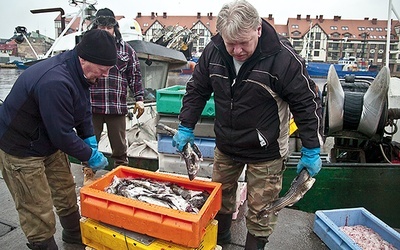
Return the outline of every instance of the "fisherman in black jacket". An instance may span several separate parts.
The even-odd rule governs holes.
[[[79,207],[77,201],[74,179],[71,173],[68,155],[72,156],[82,161],[87,161],[89,166],[95,170],[104,168],[109,163],[102,153],[98,151],[92,123],[89,86],[96,83],[97,78],[107,76],[110,69],[116,62],[116,50],[114,38],[105,31],[99,30],[87,31],[81,41],[74,49],[37,63],[24,71],[16,81],[0,109],[0,167],[3,177],[14,200],[19,216],[22,229],[28,240],[28,247],[32,249],[42,249],[53,250],[58,249],[54,239],[55,227],[56,222],[53,210],[53,205],[63,227],[62,238],[64,242],[81,244],[80,221]]]
[[[235,211],[237,182],[245,166],[247,166],[248,213],[246,219],[248,231],[245,250],[263,249],[277,221],[277,216],[274,214],[258,219],[256,215],[264,207],[277,198],[282,187],[282,178],[285,167],[284,162],[288,154],[289,128],[290,112],[294,117],[302,143],[302,156],[297,169],[298,173],[305,167],[311,176],[317,175],[321,167],[320,150],[322,143],[321,103],[315,84],[309,77],[303,60],[294,50],[288,40],[278,34],[270,24],[260,18],[256,9],[245,0],[224,4],[218,16],[217,23],[218,34],[214,36],[203,52],[187,85],[182,107],[179,117],[180,123],[177,134],[173,137],[173,144],[181,152],[186,143],[194,141],[193,130],[208,99],[214,92],[215,110],[215,122],[214,127],[216,138],[212,180],[222,183],[223,200],[221,209],[216,218],[218,222],[218,244],[230,243],[230,230],[232,215]]]

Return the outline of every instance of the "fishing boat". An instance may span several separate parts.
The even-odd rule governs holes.
[[[330,65],[334,66],[338,76],[343,78],[347,75],[350,75],[364,77],[375,77],[378,72],[377,66],[372,65],[368,65],[365,61],[356,59],[355,57],[344,57],[339,60],[336,64],[331,64],[323,62],[307,62],[306,66],[308,73],[312,78],[327,78],[328,72]]]
[[[329,74],[322,91],[323,121],[324,134],[326,141],[321,155],[323,162],[321,171],[316,177],[316,182],[310,191],[297,203],[293,207],[303,211],[312,212],[322,209],[329,209],[359,207],[364,207],[391,226],[400,229],[400,217],[398,213],[400,206],[400,195],[397,191],[400,187],[400,137],[397,127],[397,121],[400,117],[400,92],[397,87],[400,82],[400,78],[390,77],[389,71],[386,67],[380,71],[385,71],[384,76],[380,73],[375,78],[358,76],[334,77]],[[291,182],[296,176],[296,167],[301,155],[294,145],[293,150],[288,159],[282,192],[286,192]],[[295,135],[290,141],[296,145],[300,145]],[[331,66],[329,71],[333,71],[335,67]]]
[[[396,141],[400,141],[399,134],[395,125],[398,121],[388,115],[389,109],[400,108],[400,94],[394,93],[400,83],[398,78],[390,78],[389,88],[380,103],[387,104],[380,114],[383,123],[395,129],[391,131],[381,127],[378,134],[371,137],[367,137],[350,129],[340,134],[328,134],[322,155],[323,166],[312,189],[308,191],[302,199],[292,207],[307,212],[314,212],[318,210],[354,207],[364,207],[392,227],[400,228],[400,217],[398,213],[400,206],[400,193],[395,191],[400,188],[400,179],[399,146]],[[133,167],[155,171],[159,170],[159,159],[156,127],[158,120],[158,116],[156,104],[156,91],[163,88],[168,87],[168,72],[188,64],[184,54],[180,51],[157,44],[136,39],[128,41],[138,53],[145,85],[145,113],[138,119],[130,112],[127,116],[127,136],[129,165]],[[314,63],[309,62],[307,69],[312,77],[328,76],[329,68],[334,68],[339,79],[339,86],[346,89],[343,99],[358,113],[363,100],[356,98],[357,102],[347,102],[348,96],[364,95],[379,72],[371,67],[367,70],[349,71],[343,71],[344,65],[338,64],[332,65],[325,63],[317,73],[312,73]],[[290,139],[291,147],[284,176],[282,194],[286,192],[290,186],[291,181],[296,177],[296,166],[300,157],[298,139],[295,132]],[[106,128],[99,142],[99,148],[108,158],[111,154]],[[324,110],[335,105],[328,101],[330,92],[324,87],[322,91]],[[110,157],[108,170],[113,167],[113,162]],[[347,114],[347,119],[351,119],[352,111]],[[384,100],[393,100],[389,104]],[[130,102],[130,111],[134,107]]]

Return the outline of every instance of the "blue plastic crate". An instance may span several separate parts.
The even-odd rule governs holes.
[[[210,158],[212,159],[214,157],[215,139],[216,138],[200,137],[195,137],[195,143],[199,148],[202,154],[203,158]],[[171,154],[175,154],[177,155],[178,153],[176,148],[172,146],[172,136],[171,136],[164,134],[159,134],[157,135],[158,139],[158,152],[160,153]]]
[[[315,213],[314,231],[323,242],[332,250],[345,250],[349,249],[362,250],[356,243],[341,230],[338,228],[344,226],[353,226],[360,225],[368,227],[375,231],[384,240],[388,242],[398,249],[400,249],[400,234],[392,228],[390,227],[364,208],[359,208],[336,209],[332,210],[320,210]]]

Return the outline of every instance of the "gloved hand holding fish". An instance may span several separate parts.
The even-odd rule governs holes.
[[[192,180],[195,178],[200,167],[200,162],[203,161],[202,154],[198,147],[194,142],[194,138],[193,129],[189,128],[179,125],[178,130],[169,127],[163,124],[159,123],[157,126],[162,129],[173,135],[172,144],[175,148],[176,147],[179,153],[183,158],[185,162],[187,168],[189,179]]]
[[[313,185],[315,181],[315,178],[312,178],[305,167],[301,171],[292,182],[290,188],[284,196],[274,201],[266,207],[261,210],[257,215],[258,219],[264,216],[267,217],[271,213],[277,213],[282,209],[287,206],[292,206],[301,199],[304,195]]]
[[[313,186],[315,179],[311,177],[316,175],[320,171],[322,166],[322,162],[320,156],[320,148],[311,148],[302,147],[301,151],[302,155],[300,160],[297,166],[297,170],[298,176],[292,181],[291,186],[284,196],[276,200],[269,204],[257,214],[257,217],[267,216],[271,213],[276,213],[282,209],[287,206],[292,206],[301,199],[304,195]]]

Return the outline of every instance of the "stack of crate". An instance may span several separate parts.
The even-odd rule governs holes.
[[[203,160],[200,164],[200,168],[196,177],[206,178],[210,179],[212,175],[215,143],[214,122],[215,112],[214,95],[211,95],[204,108],[194,130],[195,142],[201,151],[203,156]],[[179,123],[178,116],[180,112],[183,97],[186,91],[186,87],[181,85],[173,86],[158,90],[156,94],[156,102],[159,119],[158,123],[161,123],[177,130]],[[172,146],[172,136],[165,131],[158,128],[157,130],[159,161],[159,171],[187,176],[187,169],[184,161],[178,153],[175,147]],[[237,210],[234,214],[232,219],[236,219],[239,207],[246,200],[247,188],[244,171],[239,179],[237,194]]]
[[[214,124],[215,110],[213,95],[206,104],[199,121],[196,125],[194,132],[195,138],[195,142],[201,151],[203,156],[203,160],[200,164],[200,168],[197,177],[211,178],[215,144]],[[178,117],[182,104],[182,99],[186,91],[184,86],[177,85],[158,90],[156,94],[156,102],[159,119],[158,123],[161,123],[177,130],[179,123]],[[178,153],[175,147],[172,146],[172,136],[162,129],[157,129],[159,161],[159,171],[184,175],[187,175],[187,172],[185,163]]]
[[[221,205],[221,184],[213,182],[196,180],[191,181],[182,177],[123,166],[119,166],[94,182],[81,188],[80,193],[81,213],[83,217],[80,222],[83,244],[95,249],[134,249],[143,250],[147,249],[208,250],[216,249],[218,223],[214,218]],[[209,195],[203,206],[198,213],[190,213],[152,204],[106,192],[105,190],[113,181],[115,177],[120,178],[128,178],[147,179],[157,182],[172,183],[189,190],[206,191]]]

